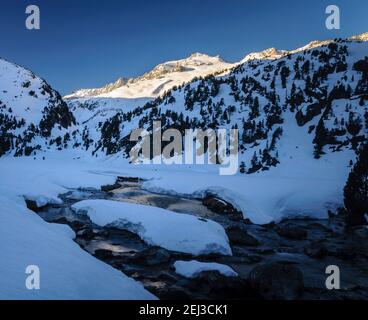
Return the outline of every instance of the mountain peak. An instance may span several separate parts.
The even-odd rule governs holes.
[[[191,54],[188,58],[192,58],[205,57],[212,57],[208,55],[200,52],[195,52]]]
[[[197,59],[195,58],[204,59],[216,59],[221,61],[225,61],[218,55],[212,56],[204,53],[198,52],[194,52],[196,53],[192,53],[187,59]]]
[[[198,52],[195,52],[188,57],[183,59],[164,62],[158,65],[151,70],[138,77],[129,79],[124,78],[120,78],[116,81],[101,88],[93,89],[82,89],[64,97],[67,99],[90,98],[94,97],[119,98],[151,98],[159,96],[164,92],[174,87],[190,81],[196,77],[204,77],[208,75],[228,69],[235,65],[226,62],[218,56],[212,56]]]
[[[265,50],[258,52],[254,52],[247,55],[245,57],[241,62],[242,63],[252,60],[260,59],[276,59],[281,57],[288,53],[284,50],[279,50],[273,47],[272,47]]]
[[[349,40],[365,41],[368,41],[368,32],[366,32],[364,33],[350,37]]]

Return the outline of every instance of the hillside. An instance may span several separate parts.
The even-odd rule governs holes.
[[[39,78],[30,71],[12,63],[0,59],[0,133],[0,156],[9,152],[17,156],[29,156],[37,150],[58,149],[64,148],[68,145],[69,137],[72,133],[70,130],[76,123],[73,114],[69,111],[68,107],[58,92],[54,90],[43,80]]]
[[[297,164],[308,159],[318,159],[327,155],[337,158],[345,157],[337,154],[346,154],[346,161],[355,158],[348,150],[357,150],[358,145],[367,138],[367,80],[367,43],[359,40],[338,40],[316,43],[277,58],[251,59],[235,67],[228,74],[217,76],[210,75],[178,87],[141,106],[137,102],[134,107],[124,108],[125,103],[115,101],[116,108],[102,108],[88,100],[76,106],[74,101],[69,102],[76,117],[83,117],[83,129],[85,133],[82,146],[94,155],[101,154],[111,154],[121,152],[127,156],[131,146],[126,140],[133,128],[150,128],[153,120],[160,120],[164,129],[172,126],[182,130],[192,128],[239,128],[241,156],[241,172],[252,173],[276,167],[284,162]],[[89,119],[84,118],[86,109],[92,113]]]
[[[360,223],[364,223],[366,203],[366,151],[355,160],[360,146],[367,142],[368,134],[368,33],[350,38],[312,42],[301,48],[289,51],[272,48],[248,55],[239,63],[229,65],[217,57],[195,54],[186,59],[162,64],[137,79],[121,79],[103,88],[82,90],[64,99],[43,80],[24,68],[0,59],[0,229],[1,256],[0,263],[0,299],[173,299],[177,298],[194,299],[354,299],[367,299],[367,227],[363,226],[348,230],[345,217],[359,214]],[[235,175],[220,175],[219,170],[223,163],[201,165],[182,163],[177,154],[171,164],[132,165],[129,155],[135,143],[128,140],[133,129],[146,129],[152,137],[152,121],[161,121],[162,129],[177,128],[182,134],[188,129],[239,129],[239,161]],[[326,265],[337,265],[344,273],[342,290],[326,290]],[[25,268],[32,263],[42,271],[41,290],[25,290]],[[345,205],[343,191],[350,172],[348,191],[350,206]],[[210,273],[191,278],[203,268],[210,269]]]
[[[300,49],[289,51],[272,49],[256,54],[250,54],[240,63],[224,74],[218,76],[211,74],[177,86],[154,99],[102,98],[74,99],[68,100],[69,108],[57,92],[46,83],[25,69],[1,59],[1,84],[4,89],[0,92],[1,110],[1,131],[0,155],[10,153],[17,156],[34,154],[36,150],[63,149],[74,149],[95,156],[118,154],[127,157],[132,146],[128,139],[132,129],[139,128],[150,129],[153,120],[160,120],[164,129],[172,126],[181,130],[197,128],[239,128],[240,156],[240,173],[251,173],[270,169],[284,163],[298,163],[313,158],[318,159],[327,155],[337,158],[343,157],[347,161],[354,160],[354,156],[344,151],[356,151],[360,143],[367,138],[367,55],[368,49],[364,34],[345,40],[337,39],[332,41],[314,42]],[[185,66],[198,65],[202,68],[203,61],[220,60],[200,54],[196,54],[179,62],[162,64],[150,72],[129,83],[140,83],[167,76],[174,77]],[[105,94],[112,96],[124,86]],[[339,153],[347,154],[344,156],[332,156]]]

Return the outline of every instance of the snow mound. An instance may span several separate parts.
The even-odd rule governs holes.
[[[156,245],[169,250],[187,253],[197,255],[216,253],[226,255],[232,255],[228,238],[222,226],[215,222],[210,220],[200,219],[192,215],[175,213],[171,211],[155,207],[104,200],[85,200],[75,204],[71,207],[77,211],[85,211],[92,221],[96,224],[103,227],[109,225],[119,228],[128,230],[140,236],[148,245]]]
[[[217,271],[222,275],[230,277],[235,277],[239,275],[229,266],[217,263],[209,263],[201,262],[194,260],[190,261],[176,261],[174,264],[175,272],[178,274],[187,278],[194,278],[198,276],[201,272],[208,271]]]
[[[146,291],[141,284],[129,278],[122,273],[96,259],[83,250],[72,240],[74,234],[69,227],[47,223],[20,204],[0,196],[1,209],[0,220],[0,238],[1,248],[0,271],[0,299],[18,299],[22,300],[49,299],[61,300],[68,299],[156,299],[153,295]],[[25,285],[27,275],[26,268],[31,265],[37,265],[40,271],[40,290],[28,290]]]

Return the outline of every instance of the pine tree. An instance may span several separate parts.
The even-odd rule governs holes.
[[[321,119],[318,124],[316,128],[315,139],[314,137],[313,143],[315,144],[314,151],[314,157],[317,159],[319,159],[324,152],[323,151],[323,147],[326,143],[328,134],[328,130],[325,127],[323,119]]]
[[[347,222],[349,226],[353,226],[358,225],[367,224],[368,210],[368,142],[362,148],[359,153],[358,159],[352,170],[349,175],[346,185],[344,189],[344,203],[348,214],[347,218]]]
[[[245,163],[242,161],[240,165],[240,173],[244,174],[245,172]]]
[[[282,85],[283,88],[286,88],[286,85],[287,79],[290,74],[290,69],[288,67],[284,66],[284,68],[283,66],[280,72]]]
[[[252,105],[251,106],[250,119],[255,119],[253,118],[259,117],[260,113],[259,108],[260,104],[259,106],[259,100],[257,96],[254,100]]]

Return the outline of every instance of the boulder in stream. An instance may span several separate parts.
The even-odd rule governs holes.
[[[308,234],[307,230],[305,228],[289,223],[288,223],[284,225],[280,225],[276,230],[278,234],[282,237],[293,240],[303,240],[307,238]]]
[[[249,274],[248,280],[252,288],[256,290],[263,298],[275,300],[293,300],[298,298],[301,294],[304,288],[303,275],[299,268],[293,265],[282,263],[276,263],[272,262],[272,263],[263,264],[255,267]]]
[[[238,226],[231,226],[225,229],[228,236],[230,243],[234,245],[257,246],[261,243],[256,238],[248,233],[245,229]]]

